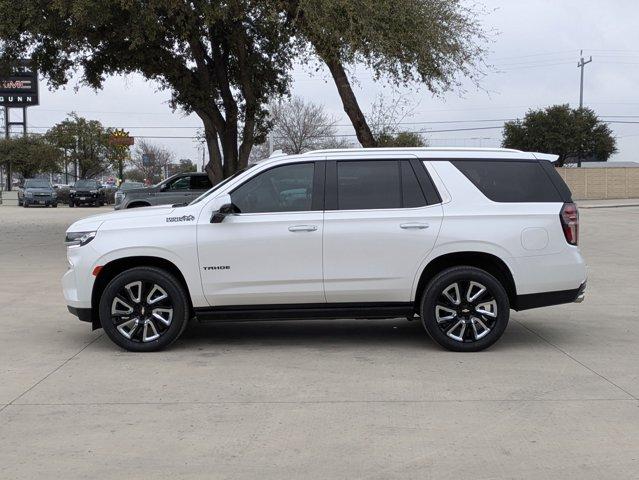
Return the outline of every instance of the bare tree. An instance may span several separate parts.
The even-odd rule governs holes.
[[[172,163],[174,157],[173,153],[164,147],[141,139],[136,145],[130,160],[130,165],[135,172],[132,176],[145,179],[150,182],[155,183],[159,182],[165,175],[167,171],[167,166]]]
[[[369,117],[369,124],[377,146],[382,147],[416,147],[427,146],[428,143],[421,133],[407,130],[402,127],[404,120],[413,116],[418,105],[412,105],[409,100],[404,96],[395,93],[390,97],[384,97],[381,93],[373,103]]]
[[[279,149],[289,154],[298,154],[312,150],[326,148],[335,148],[335,144],[342,147],[351,145],[345,139],[337,136],[336,128],[337,120],[326,113],[323,105],[307,102],[298,97],[293,97],[290,101],[272,104],[269,109],[273,126],[272,135],[275,150]]]

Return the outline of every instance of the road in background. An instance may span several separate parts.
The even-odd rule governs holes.
[[[404,320],[276,322],[191,326],[172,348],[160,353],[138,354],[118,350],[104,335],[67,313],[59,281],[66,268],[64,230],[74,220],[106,209],[27,209],[1,207],[0,220],[0,479],[52,478],[157,478],[373,478],[636,478],[639,469],[639,361],[637,281],[639,277],[639,207],[582,209],[581,245],[590,270],[585,303],[514,313],[504,337],[490,350],[474,354],[451,353],[438,348],[424,333],[419,323]]]

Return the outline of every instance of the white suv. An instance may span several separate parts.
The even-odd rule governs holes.
[[[550,162],[555,156],[501,149],[418,149],[362,149],[315,151],[303,155],[271,157],[227,179],[186,206],[149,207],[94,216],[74,223],[67,232],[69,270],[63,277],[64,293],[70,312],[104,330],[117,345],[132,351],[153,351],[167,346],[177,339],[193,316],[202,321],[254,320],[302,318],[369,318],[420,317],[427,332],[438,344],[455,351],[477,351],[492,345],[506,329],[510,309],[519,310],[583,300],[587,271],[578,247],[578,214],[569,190]]]

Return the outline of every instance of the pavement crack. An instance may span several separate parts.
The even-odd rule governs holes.
[[[520,321],[513,319],[513,320],[527,331],[552,347],[562,353],[573,361],[597,376],[614,387],[626,394],[632,399],[639,401],[639,398],[611,380],[576,358],[572,355],[537,332],[527,326]]]
[[[82,348],[65,360],[63,362],[50,372],[12,400],[7,404],[2,406],[0,409],[0,413],[10,406],[12,405],[51,376],[58,371],[87,348],[101,338],[104,334],[102,333],[82,347]]]

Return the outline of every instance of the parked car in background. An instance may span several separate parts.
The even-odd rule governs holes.
[[[212,184],[206,173],[189,172],[177,174],[152,187],[121,190],[116,193],[115,202],[115,210],[157,205],[172,204],[185,204],[190,202],[212,187]]]
[[[114,202],[118,210],[117,205],[121,204],[122,201],[125,195],[125,192],[131,190],[137,190],[146,188],[144,183],[140,182],[125,180],[119,187],[116,191],[114,197]]]
[[[82,205],[103,206],[106,202],[106,193],[104,189],[97,180],[89,179],[81,179],[76,181],[69,194],[69,206],[72,207]]]
[[[18,204],[26,208],[30,206],[37,205],[57,207],[58,202],[57,193],[49,181],[45,179],[26,179],[23,187],[18,190]]]

